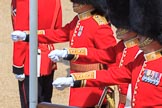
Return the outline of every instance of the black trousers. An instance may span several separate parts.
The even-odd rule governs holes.
[[[53,89],[52,83],[53,81],[54,71],[53,73],[47,76],[43,76],[38,78],[38,103],[43,102],[51,102],[52,95]],[[18,81],[19,89],[20,100],[21,104],[21,108],[29,108],[29,76],[25,76],[25,79],[22,81]]]

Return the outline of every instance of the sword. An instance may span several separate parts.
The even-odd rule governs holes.
[[[106,96],[107,98],[107,99],[109,103],[109,107],[111,108],[115,108],[115,104],[113,99],[112,99],[110,95],[109,97],[108,91],[109,87],[105,87],[100,98],[100,99],[98,103],[95,107],[96,108],[101,108],[103,102]],[[112,90],[111,87],[110,89]]]
[[[103,91],[99,101],[97,105],[96,104],[95,108],[101,108],[103,102],[106,96],[108,91],[108,87],[105,87]]]

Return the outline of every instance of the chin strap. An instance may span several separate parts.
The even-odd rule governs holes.
[[[150,43],[154,40],[150,38],[146,38],[143,42],[139,44],[139,47],[143,47],[150,44]]]

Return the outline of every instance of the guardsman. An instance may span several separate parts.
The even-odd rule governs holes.
[[[108,47],[110,48],[104,50],[92,48],[68,48],[61,50],[55,50],[50,52],[49,56],[51,59],[51,60],[56,62],[60,60],[58,59],[63,57],[60,55],[68,55],[63,59],[67,60],[84,62],[89,61],[96,62],[100,62],[106,64],[108,64],[108,66],[111,66],[112,60],[113,62],[115,58],[116,59],[116,63],[114,64],[113,65],[121,67],[124,65],[126,65],[130,62],[134,61],[134,60],[140,52],[139,47],[137,46],[139,43],[137,36],[137,33],[132,31],[130,28],[129,19],[129,1],[131,0],[123,0],[125,1],[117,0],[108,0],[108,4],[109,18],[110,22],[117,28],[116,33],[116,38],[120,40],[117,45],[116,45],[113,47]],[[122,85],[118,85],[120,94],[119,95],[119,102],[118,107],[118,108],[131,107],[131,85],[129,85],[130,86],[128,90],[128,85],[128,84],[120,84]],[[117,99],[115,99],[115,103],[117,103],[118,101]],[[115,8],[117,7],[124,7],[122,8]],[[130,94],[127,94],[127,90],[128,92]],[[83,53],[78,53],[81,52]]]
[[[105,49],[109,47],[113,46],[116,44],[116,40],[114,36],[113,37],[113,32],[106,18],[107,18],[107,5],[106,0],[71,0],[73,3],[73,8],[74,12],[78,13],[71,22],[67,24],[63,27],[60,29],[52,30],[48,29],[46,30],[38,31],[39,35],[38,40],[42,43],[50,43],[65,42],[69,41],[69,43],[70,47],[75,48],[84,47],[88,48]],[[90,87],[87,87],[83,88],[71,88],[70,91],[69,104],[70,106],[89,107],[94,107],[98,102],[102,93],[103,89],[98,87],[94,87],[88,88]],[[70,62],[70,73],[74,73],[78,71],[87,71],[93,69],[93,70],[97,70],[106,69],[107,64],[102,64],[98,62],[94,63],[90,61],[82,62],[72,61],[74,62]],[[15,41],[21,40],[23,36],[26,37],[26,41],[30,37],[26,31],[26,33],[19,31],[15,31],[10,35],[12,35],[12,39]],[[105,100],[102,107],[106,107],[107,103]]]
[[[160,95],[162,88],[162,69],[160,65],[159,65],[162,61],[162,39],[161,41],[162,36],[161,32],[162,26],[160,22],[162,21],[162,1],[160,0],[131,0],[130,5],[130,22],[132,30],[133,30],[138,34],[139,44],[139,48],[144,51],[138,55],[134,61],[122,67],[111,67],[107,69],[109,70],[91,71],[83,73],[74,73],[70,75],[73,77],[64,77],[56,79],[53,84],[57,88],[63,88],[68,86],[77,87],[88,87],[101,86],[119,84],[127,83],[131,83],[132,85],[132,100],[131,102],[132,108],[150,108],[148,107],[157,108],[161,108],[162,106],[162,96]]]
[[[18,80],[19,86],[19,91],[21,104],[21,108],[28,108],[29,106],[29,72],[29,43],[22,41],[18,41],[20,42],[14,42],[13,55],[13,72]],[[54,71],[56,68],[56,64],[51,61],[48,57],[48,53],[52,50],[54,50],[54,45],[52,44],[43,44],[39,43],[38,48],[38,61],[39,59],[38,66],[38,89],[38,102],[46,101],[47,102],[51,102],[53,88],[51,84],[53,80]],[[53,29],[60,28],[62,25],[62,12],[60,0],[47,0],[49,1],[43,0],[39,0],[38,3],[38,29]],[[13,30],[16,30],[29,31],[29,0],[12,0],[11,4],[12,10],[11,9],[12,14],[12,18]]]

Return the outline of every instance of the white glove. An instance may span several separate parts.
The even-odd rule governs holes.
[[[15,78],[20,81],[23,81],[25,79],[25,75],[23,74],[17,75],[19,74],[15,74]]]
[[[17,31],[19,30],[12,32],[11,34],[11,38],[14,42],[21,41],[26,39],[26,33],[21,31]]]
[[[57,62],[60,61],[61,58],[65,58],[67,56],[68,52],[65,48],[65,50],[56,50],[58,49],[51,51],[48,55],[48,56],[53,62]]]
[[[74,81],[72,77],[59,77],[61,78],[57,78],[57,79],[53,81],[52,85],[57,89],[59,90],[63,90],[67,87],[70,87],[74,85]]]

